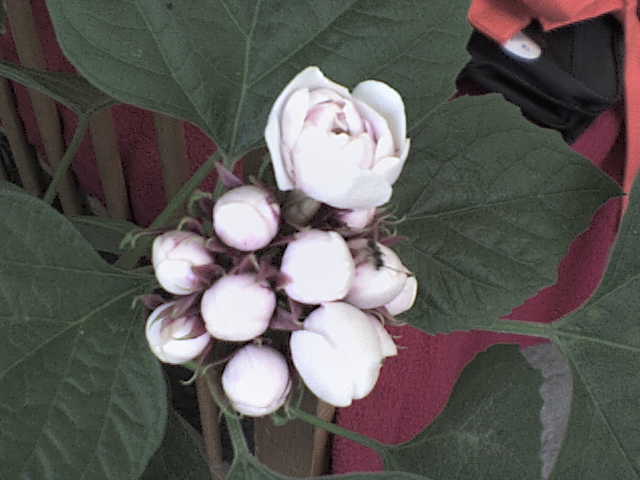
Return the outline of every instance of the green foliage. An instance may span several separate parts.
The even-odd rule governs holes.
[[[101,91],[94,87],[81,77],[75,74],[60,72],[49,72],[25,67],[8,62],[0,60],[0,76],[10,79],[51,97],[63,104],[79,115],[89,115],[97,111],[114,105],[116,101]]]
[[[3,421],[0,431],[0,478],[68,479],[75,478],[122,480],[138,478],[163,437],[166,415],[165,384],[159,366],[146,345],[143,326],[131,310],[132,297],[148,289],[148,278],[114,269],[106,264],[65,218],[42,202],[3,183],[0,189],[0,412]]]
[[[134,224],[125,220],[107,218],[92,216],[73,216],[68,218],[82,235],[97,251],[115,254],[123,254],[120,244],[127,234],[139,228]]]
[[[165,437],[161,445],[152,458],[140,480],[210,480],[211,478],[205,457],[201,451],[202,443],[200,436],[182,417],[174,411],[170,411]]]
[[[553,478],[561,480],[586,480],[608,478],[623,480],[640,478],[640,433],[638,420],[640,404],[640,311],[640,243],[640,182],[636,181],[629,206],[606,274],[598,290],[584,307],[551,326],[552,337],[570,361],[574,377],[574,395],[567,441],[564,446]]]
[[[523,119],[519,110],[496,95],[459,99],[436,110],[428,122],[414,137],[413,154],[394,189],[393,202],[401,207],[396,213],[405,219],[399,231],[411,240],[399,245],[400,258],[416,272],[420,289],[415,307],[405,315],[411,324],[432,333],[487,327],[544,287],[555,282],[558,265],[575,236],[587,228],[596,209],[610,198],[620,194],[619,187],[586,159],[572,152],[556,133],[542,130]]]
[[[396,446],[388,446],[381,450],[387,469],[432,476],[436,479],[482,480],[505,479],[533,479],[540,478],[542,467],[539,453],[542,427],[539,416],[542,403],[539,391],[542,380],[540,373],[530,367],[516,347],[498,345],[479,355],[464,371],[445,410],[432,425],[409,442]]]
[[[268,113],[275,98],[294,75],[311,63],[319,66],[331,78],[350,86],[365,79],[374,78],[389,82],[402,93],[408,105],[409,126],[424,123],[433,108],[453,94],[453,79],[467,58],[464,47],[470,29],[466,21],[467,1],[439,1],[421,5],[409,0],[388,1],[384,0],[325,0],[321,2],[296,2],[284,0],[163,0],[49,0],[48,5],[59,40],[67,56],[88,80],[117,99],[191,121],[208,133],[224,151],[235,156],[261,143]]]

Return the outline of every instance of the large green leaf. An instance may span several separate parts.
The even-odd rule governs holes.
[[[555,132],[542,130],[523,119],[518,109],[497,96],[460,98],[438,109],[423,128],[414,135],[413,155],[394,189],[394,203],[399,204],[398,215],[405,218],[399,230],[410,239],[399,246],[402,261],[416,272],[420,288],[416,305],[407,315],[408,322],[431,333],[486,327],[544,287],[555,282],[558,265],[576,236],[587,228],[596,209],[613,196],[621,194],[618,186],[586,159],[572,152]]]
[[[110,97],[94,87],[83,78],[75,74],[60,72],[50,72],[24,67],[0,59],[0,76],[4,77],[22,84],[27,87],[32,88],[55,99],[80,115],[88,115],[94,112],[113,105],[117,102]]]
[[[611,478],[619,480],[640,479],[640,367],[640,249],[640,182],[636,181],[629,206],[606,274],[597,292],[583,308],[555,323],[549,329],[552,337],[570,361],[574,377],[574,393],[567,441],[563,449],[553,477],[559,480],[585,480]]]
[[[138,228],[136,225],[125,220],[104,217],[88,216],[73,216],[68,218],[83,236],[97,251],[115,254],[123,254],[120,245],[125,236]]]
[[[435,106],[447,99],[453,92],[453,79],[466,59],[465,45],[469,30],[466,17],[469,0],[440,0],[420,3],[409,0],[324,0],[320,2],[302,2],[285,0],[49,0],[48,5],[59,40],[67,56],[84,76],[101,89],[122,101],[186,119],[200,126],[228,153],[237,154],[261,143],[269,109],[278,94],[295,74],[310,64],[319,65],[330,78],[350,86],[369,77],[387,81],[400,91],[406,100],[410,125],[420,124]]]
[[[166,433],[162,444],[152,458],[140,480],[210,480],[211,478],[205,457],[202,452],[202,441],[198,433],[176,412],[172,411],[169,416]]]
[[[131,310],[132,298],[148,289],[148,277],[123,272],[107,265],[66,219],[41,201],[4,184],[0,184],[0,416],[2,423],[0,430],[0,479],[66,479],[116,480],[137,479],[162,440],[166,418],[165,384],[158,363],[149,352],[144,336],[144,327]]]
[[[540,453],[542,428],[540,417],[542,402],[539,391],[542,380],[541,374],[530,366],[515,346],[498,345],[481,354],[464,370],[444,411],[430,427],[409,442],[396,446],[388,446],[380,450],[388,469],[410,472],[444,480],[539,479],[542,471]]]

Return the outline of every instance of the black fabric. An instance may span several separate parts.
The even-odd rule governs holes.
[[[507,100],[519,106],[525,116],[535,123],[560,131],[567,142],[572,143],[598,115],[620,100],[623,89],[623,59],[624,37],[621,25],[610,14],[546,32],[535,22],[524,31],[542,48],[542,55],[534,60],[522,60],[505,52],[499,44],[477,31],[473,32],[467,47],[472,58],[458,77],[458,88],[465,91],[470,84],[480,88],[482,92],[494,92],[503,94]]]

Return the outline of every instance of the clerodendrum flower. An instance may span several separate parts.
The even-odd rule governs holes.
[[[399,176],[409,151],[410,141],[406,137],[406,120],[404,104],[398,92],[383,82],[373,80],[361,81],[350,94],[348,89],[326,78],[317,67],[308,67],[293,78],[277,98],[271,110],[265,132],[265,139],[270,152],[278,187],[282,190],[300,189],[311,198],[337,208],[364,209],[382,205],[390,199],[393,185]]]
[[[289,370],[284,356],[276,350],[268,346],[249,344],[238,350],[227,364],[222,375],[222,385],[224,391],[234,408],[239,412],[246,415],[256,417],[262,416],[272,413],[282,406],[291,388]]]
[[[392,339],[376,318],[345,302],[331,302],[324,304],[313,311],[304,322],[304,329],[293,332],[290,341],[291,352],[294,364],[305,383],[314,394],[329,404],[340,407],[349,406],[354,399],[360,399],[369,394],[376,384],[383,358],[397,354],[397,349]]]
[[[264,189],[248,185],[235,188],[227,192],[219,198],[214,207],[213,218],[215,232],[224,243],[236,249],[243,251],[253,251],[267,246],[276,235],[279,227],[280,210],[278,205]]]
[[[192,271],[192,267],[204,266],[212,263],[213,259],[210,253],[205,247],[206,239],[192,232],[173,230],[165,233],[155,238],[152,249],[152,261],[156,277],[162,288],[171,293],[178,295],[186,295],[202,289],[200,278]]]

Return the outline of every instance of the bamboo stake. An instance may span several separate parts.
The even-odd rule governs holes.
[[[130,208],[127,190],[117,140],[117,135],[115,131],[111,109],[106,109],[93,114],[90,123],[92,140],[108,212],[112,218],[125,219],[130,218]]]
[[[315,427],[313,434],[313,444],[311,458],[311,467],[310,476],[319,476],[327,473],[330,465],[329,432],[321,428]],[[333,406],[318,399],[316,410],[316,416],[327,422],[333,422],[335,414],[336,408]]]
[[[157,140],[162,167],[166,198],[169,200],[174,196],[189,176],[189,166],[185,154],[184,126],[182,121],[173,118],[156,112],[154,119],[157,135]]]
[[[46,64],[36,27],[30,2],[23,0],[6,0],[7,13],[16,47],[21,63],[27,67],[45,70]],[[28,89],[33,109],[49,163],[55,168],[62,158],[65,150],[58,113],[55,102],[48,97],[36,91]],[[63,209],[68,214],[78,214],[83,213],[78,193],[72,177],[69,172],[60,183],[59,196]]]
[[[39,166],[36,157],[32,148],[27,141],[25,137],[22,123],[17,113],[15,101],[10,84],[6,79],[0,77],[0,117],[6,133],[23,187],[28,192],[36,196],[42,195],[43,191]]]

